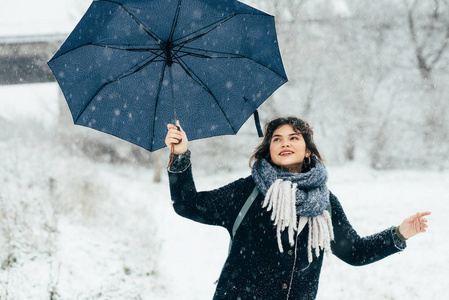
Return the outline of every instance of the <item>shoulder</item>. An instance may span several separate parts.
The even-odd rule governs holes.
[[[223,188],[227,189],[231,189],[235,191],[242,191],[244,194],[246,190],[251,190],[254,188],[255,184],[254,180],[253,180],[252,176],[248,176],[248,177],[241,178],[236,180],[233,182],[229,183],[229,184],[224,186]]]
[[[338,201],[338,199],[329,189],[329,201],[332,202]]]
[[[241,206],[251,194],[255,186],[255,183],[251,176],[246,177],[238,179],[234,181],[227,185],[226,185],[219,189],[220,194],[227,199],[226,201],[232,202],[236,209],[240,209]]]
[[[242,184],[247,185],[254,188],[255,184],[254,180],[251,175],[248,176],[243,178],[241,178],[238,180],[242,182]]]
[[[329,192],[329,201],[332,207],[332,210],[342,210],[342,207],[340,202],[336,196],[330,191]]]

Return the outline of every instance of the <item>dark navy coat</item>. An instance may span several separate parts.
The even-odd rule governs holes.
[[[297,250],[289,245],[286,231],[282,235],[284,252],[280,254],[277,243],[275,227],[270,219],[271,213],[262,208],[263,196],[260,192],[246,215],[236,233],[227,259],[222,270],[214,296],[214,300],[225,299],[315,299],[323,257],[322,251],[318,258],[314,255],[313,262],[309,265],[307,257],[307,248],[308,226],[304,228],[297,238]],[[191,166],[181,173],[169,173],[170,188],[174,209],[179,215],[204,224],[223,226],[231,233],[235,219],[255,186],[252,177],[243,178],[216,190],[197,192],[192,175]],[[335,238],[331,245],[333,254],[351,265],[365,265],[382,259],[405,248],[405,243],[400,241],[396,235],[393,227],[368,237],[361,238],[349,223],[337,198],[331,192],[330,199],[332,210],[331,215]]]

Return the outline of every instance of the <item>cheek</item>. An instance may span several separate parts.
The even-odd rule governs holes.
[[[271,147],[270,145],[269,152],[269,153],[272,158],[273,155],[273,151],[274,153],[273,149],[272,145]]]
[[[272,144],[270,144],[269,151],[270,157],[275,157],[277,152],[278,152],[278,150],[276,146]]]
[[[298,148],[302,150],[302,151],[306,151],[307,149],[306,145],[304,141],[300,141],[298,144]]]

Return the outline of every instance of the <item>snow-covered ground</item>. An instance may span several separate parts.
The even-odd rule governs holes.
[[[160,183],[153,183],[153,170],[132,164],[114,165],[90,161],[67,142],[68,135],[57,131],[51,118],[58,109],[49,104],[57,101],[56,85],[50,84],[0,88],[1,113],[0,118],[0,218],[0,299],[179,299],[188,300],[213,298],[214,285],[227,254],[228,234],[223,228],[201,225],[178,216],[172,211],[166,175]],[[406,217],[419,211],[431,210],[428,232],[411,239],[405,251],[374,264],[362,267],[350,267],[332,256],[325,259],[318,296],[318,300],[335,299],[446,299],[445,283],[449,277],[449,244],[445,238],[449,232],[449,220],[446,215],[449,205],[449,173],[422,171],[375,171],[364,167],[361,162],[348,165],[329,168],[330,178],[329,187],[339,197],[352,224],[361,235],[369,235],[392,225],[397,225]],[[231,171],[203,169],[197,153],[193,153],[198,162],[194,171],[198,189],[212,189],[249,174],[246,160],[236,160],[241,167]],[[29,104],[40,101],[48,115],[23,114],[4,101]],[[222,156],[221,160],[233,159]]]

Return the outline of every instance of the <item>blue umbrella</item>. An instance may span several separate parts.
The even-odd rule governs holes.
[[[222,135],[235,134],[246,121],[275,90],[287,81],[278,46],[274,21],[274,17],[234,0],[98,0],[93,2],[79,23],[54,56],[48,63],[62,90],[71,111],[74,123],[108,133],[152,151],[165,147],[166,124],[179,119],[190,140]]]

